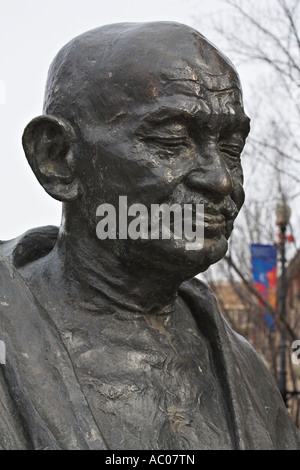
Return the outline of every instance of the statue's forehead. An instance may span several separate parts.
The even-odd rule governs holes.
[[[158,88],[162,94],[170,95],[183,94],[190,96],[200,97],[204,99],[209,97],[214,93],[219,94],[217,93],[226,92],[231,93],[232,90],[237,90],[241,95],[241,90],[240,83],[237,77],[231,74],[217,74],[219,75],[208,74],[202,71],[186,70],[182,72],[177,70],[173,75],[165,76],[161,76],[160,84],[163,85]]]
[[[134,114],[134,109],[141,104],[154,102],[161,97],[174,97],[181,95],[211,101],[213,94],[225,93],[233,88],[241,91],[238,76],[232,64],[213,46],[197,33],[181,28],[175,32],[162,30],[158,36],[152,34],[150,39],[148,27],[143,28],[143,33],[117,36],[111,35],[104,49],[95,40],[95,34],[91,34],[91,45],[85,39],[78,45],[75,40],[67,60],[61,55],[64,67],[53,66],[52,76],[60,74],[61,79],[49,98],[55,103],[69,94],[77,105],[76,109],[81,121],[85,119],[104,118],[106,122],[113,120],[116,115]],[[74,60],[70,61],[70,54]],[[51,79],[49,83],[53,87]]]
[[[239,116],[243,114],[242,94],[238,77],[225,74],[213,75],[196,71],[191,68],[186,68],[175,71],[167,75],[163,72],[162,74],[139,77],[135,76],[132,81],[128,80],[123,75],[121,84],[114,80],[111,74],[111,84],[108,80],[105,87],[97,86],[98,93],[93,92],[90,98],[81,109],[88,108],[91,113],[97,113],[96,120],[102,116],[106,122],[118,122],[127,118],[139,120],[142,116],[152,114],[156,115],[162,109],[165,114],[175,115],[183,111],[192,116],[200,110],[205,115],[234,115]]]
[[[157,91],[175,88],[182,84],[196,92],[199,87],[214,90],[228,89],[234,85],[240,87],[238,76],[231,62],[210,43],[200,35],[184,28],[176,32],[167,30],[159,30],[149,38],[148,27],[143,33],[134,31],[128,36],[124,36],[122,41],[119,39],[108,47],[104,55],[102,48],[95,46],[93,50],[94,61],[90,62],[88,54],[79,55],[79,69],[85,70],[93,82],[100,80],[127,90],[146,88],[153,84],[157,86]]]
[[[230,123],[235,125],[246,136],[249,130],[249,119],[244,111],[241,93],[238,88],[234,87],[226,90],[212,91],[206,91],[205,97],[182,94],[175,94],[171,96],[160,96],[153,103],[137,106],[130,116],[136,117],[136,122],[155,124],[167,122],[171,119],[186,122],[203,123],[208,125],[223,126]],[[126,113],[123,117],[126,118]]]
[[[205,62],[202,56],[194,53],[187,58],[177,57],[174,54],[150,55],[146,57],[132,57],[129,63],[120,58],[120,60],[105,67],[105,74],[112,79],[112,82],[116,81],[120,83],[125,81],[127,86],[129,76],[134,87],[135,81],[154,80],[167,84],[171,82],[188,82],[205,85],[209,89],[218,89],[231,87],[234,84],[240,86],[237,73],[231,64],[216,53],[212,54],[210,62]],[[102,70],[99,75],[103,75]]]
[[[233,87],[240,88],[238,76],[232,64],[216,48],[197,32],[183,25],[164,23],[126,24],[108,26],[87,33],[71,42],[62,49],[50,69],[45,102],[45,109],[54,112],[55,108],[77,102],[76,113],[81,114],[83,110],[91,114],[103,115],[108,119],[117,113],[132,109],[140,102],[153,102],[160,96],[184,95],[205,98],[206,90],[211,93],[229,90]]]
[[[106,76],[102,84],[105,82],[105,86],[103,89],[106,95],[118,95],[122,97],[122,102],[125,106],[126,101],[131,105],[140,101],[153,102],[159,97],[164,96],[170,96],[183,95],[198,98],[211,100],[211,97],[215,94],[231,95],[233,89],[238,94],[241,102],[241,97],[242,93],[239,79],[234,69],[227,64],[217,69],[213,67],[210,71],[209,66],[202,67],[202,64],[194,63],[188,63],[181,60],[173,63],[155,64],[151,65],[147,63],[135,65],[125,68],[117,66],[106,71]],[[99,92],[101,87],[99,82]]]

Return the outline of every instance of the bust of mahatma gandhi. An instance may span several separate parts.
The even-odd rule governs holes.
[[[4,449],[153,449],[178,450],[201,449],[295,449],[299,447],[299,435],[291,421],[272,378],[256,353],[245,340],[233,332],[223,318],[208,287],[192,277],[224,257],[235,219],[244,201],[243,176],[240,157],[249,129],[249,120],[244,112],[239,78],[232,64],[198,32],[184,25],[169,22],[117,24],[101,27],[75,38],[60,51],[50,68],[45,97],[44,114],[30,122],[24,132],[23,144],[28,161],[39,182],[50,195],[64,203],[61,228],[47,227],[32,230],[14,240],[0,244],[0,338],[6,348],[5,364],[0,366],[0,447]],[[175,236],[174,221],[170,215],[169,237],[124,236],[124,228],[107,219],[113,234],[96,231],[102,215],[97,208],[118,208],[126,197],[128,224],[137,204],[149,211],[153,206],[204,207],[204,216],[198,218],[192,208],[191,223],[195,233],[199,224],[204,228],[204,239],[197,249],[187,249],[191,238],[183,231],[181,237]]]

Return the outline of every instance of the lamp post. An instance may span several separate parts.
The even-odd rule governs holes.
[[[279,297],[280,315],[283,320],[286,316],[286,263],[285,252],[286,234],[286,230],[291,214],[291,210],[284,199],[277,205],[276,210],[277,223],[280,229],[281,236],[279,248],[280,248],[281,274],[280,292]],[[286,341],[284,332],[281,332],[280,336],[279,349],[279,389],[286,407],[287,405],[286,372]]]

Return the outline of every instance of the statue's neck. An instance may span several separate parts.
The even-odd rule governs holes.
[[[85,230],[80,230],[80,235],[74,231],[65,232],[61,229],[57,243],[52,253],[52,272],[59,262],[60,268],[60,273],[57,277],[58,281],[63,283],[65,291],[69,291],[73,298],[77,296],[81,303],[96,311],[108,306],[134,312],[149,313],[169,313],[173,311],[178,288],[182,280],[173,272],[164,270],[163,263],[155,264],[141,263],[135,253],[123,255],[118,255],[116,246],[110,251],[107,244],[90,236]],[[119,245],[119,252],[123,247]]]

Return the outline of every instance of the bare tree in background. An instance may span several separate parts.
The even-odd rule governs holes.
[[[252,167],[266,168],[269,173],[272,168],[275,172],[277,183],[276,192],[281,188],[292,202],[300,191],[300,50],[300,0],[221,0],[223,4],[231,7],[231,16],[223,23],[222,16],[214,19],[214,26],[215,30],[225,43],[227,51],[230,56],[239,67],[246,66],[250,75],[253,90],[248,99],[247,105],[252,118],[252,129],[246,154],[252,161]],[[272,180],[275,175],[271,170]]]
[[[275,317],[277,331],[283,331],[290,342],[300,338],[300,330],[295,318],[295,311],[284,319],[256,293],[253,287],[250,258],[250,243],[265,243],[274,244],[276,240],[276,226],[275,207],[284,195],[292,209],[295,231],[294,235],[296,242],[300,240],[300,53],[300,0],[222,0],[220,4],[226,6],[226,16],[222,17],[222,13],[213,17],[214,42],[220,46],[234,62],[239,70],[247,70],[249,92],[245,103],[247,111],[252,120],[252,129],[243,158],[246,179],[245,183],[247,197],[245,205],[232,236],[227,256],[218,266],[217,277],[227,281],[231,289],[241,301],[243,308],[236,316],[228,307],[230,305],[216,280],[216,271],[210,269],[206,274],[206,278],[212,285],[217,295],[221,308],[235,329],[253,342],[255,347],[264,357],[276,379],[277,338],[267,328],[262,317],[263,312],[271,314]],[[290,402],[292,415],[297,425],[300,426],[300,407],[297,395],[294,400]],[[289,374],[294,389],[299,388],[291,363]],[[295,254],[295,246],[289,246],[289,259]]]
[[[265,243],[274,244],[274,233],[267,218],[255,206],[252,213],[247,206],[244,212],[245,223],[240,223],[237,232],[233,233],[227,255],[218,265],[218,273],[217,278],[224,281],[217,280],[210,269],[204,274],[205,280],[209,283],[217,298],[221,310],[235,331],[247,338],[261,355],[277,382],[279,378],[278,371],[278,357],[280,333],[283,332],[289,345],[300,338],[300,327],[299,322],[300,312],[299,291],[294,296],[292,308],[288,308],[286,317],[282,318],[280,304],[276,310],[257,292],[253,284],[251,264],[249,247],[251,243]],[[296,369],[291,362],[290,348],[287,348],[287,374],[288,380],[287,391],[300,393],[300,371],[298,365]],[[289,410],[296,425],[300,428],[300,404],[299,395],[289,393]],[[271,330],[269,325],[265,320],[265,314],[274,318],[275,332]],[[300,257],[298,253],[297,270],[300,274]],[[288,276],[294,276],[294,272],[288,271]]]

